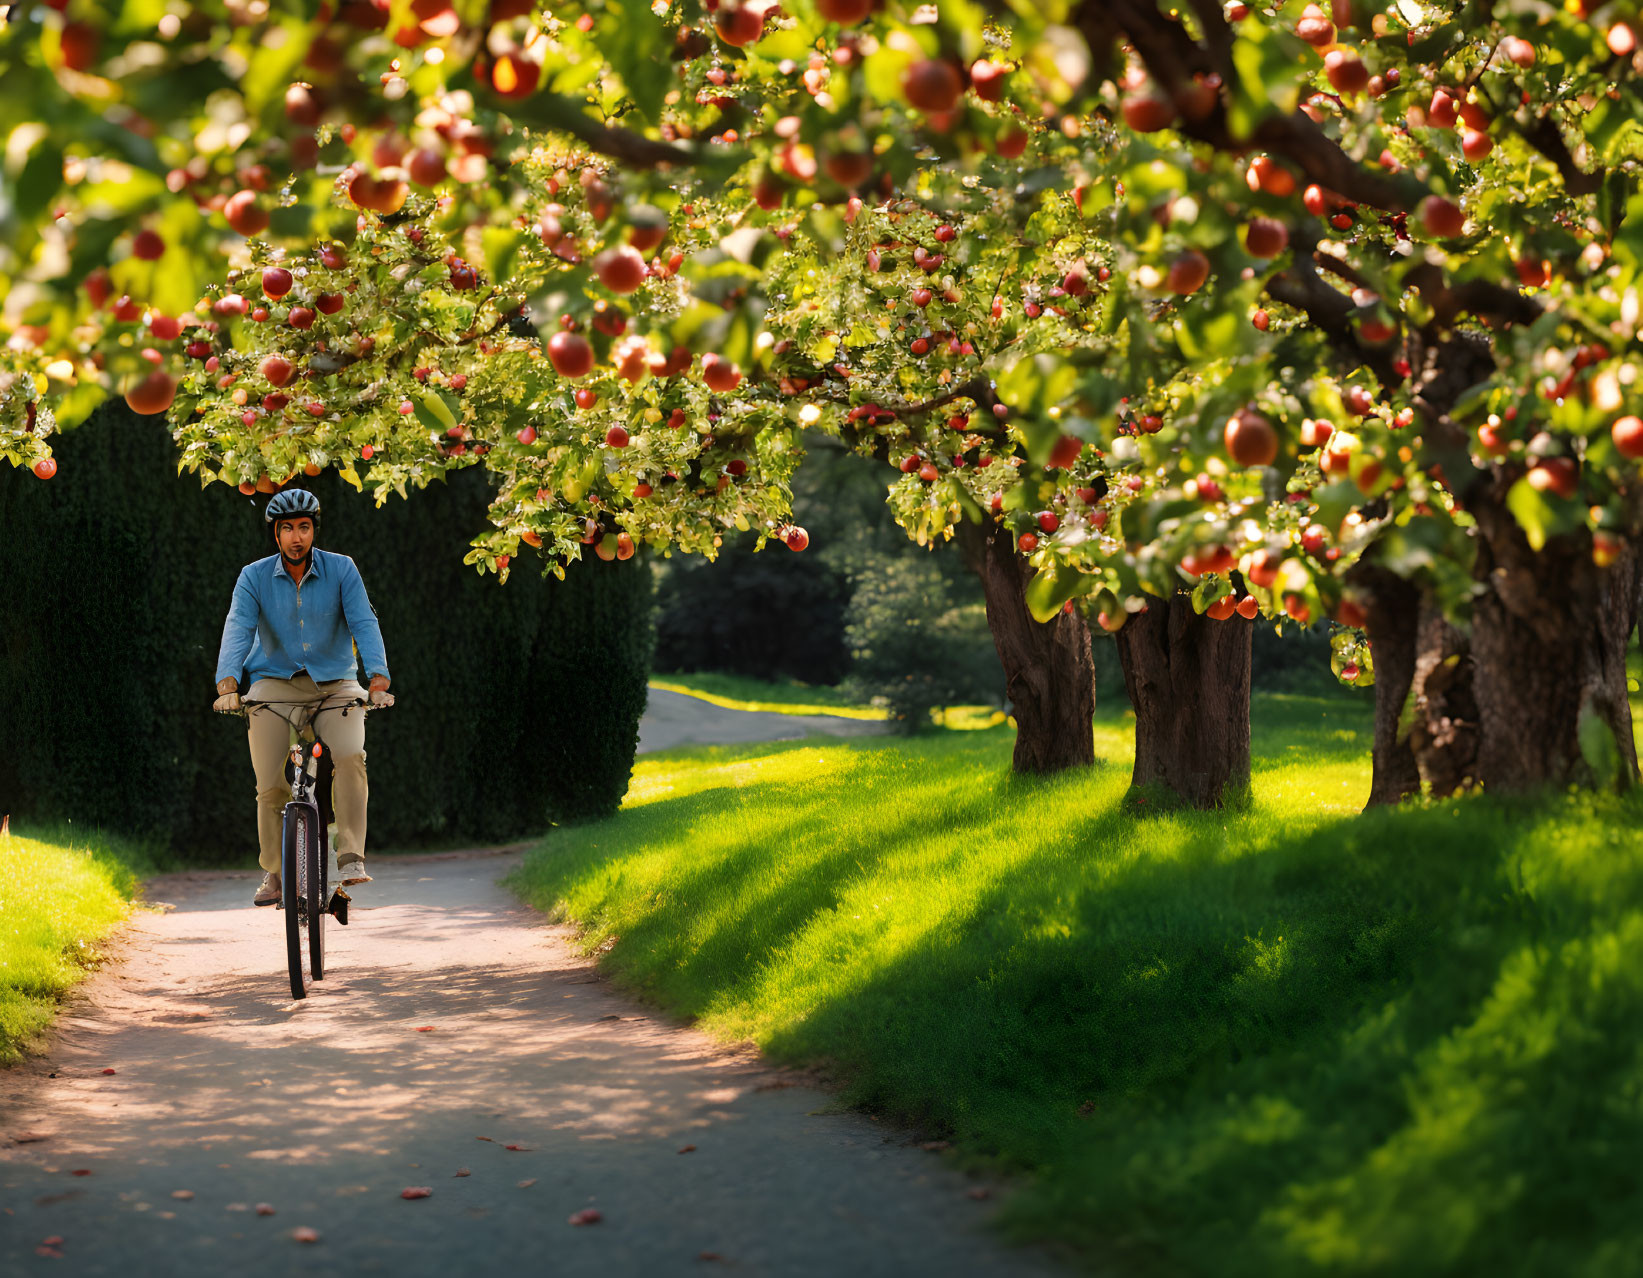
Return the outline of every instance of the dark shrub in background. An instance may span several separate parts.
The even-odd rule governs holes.
[[[38,820],[62,819],[160,839],[196,860],[254,859],[254,784],[241,719],[211,713],[216,653],[234,582],[243,564],[273,552],[260,512],[266,500],[176,474],[176,451],[161,420],[139,417],[116,400],[57,441],[58,475],[43,482],[24,469],[0,468],[0,810]],[[551,823],[612,811],[627,788],[651,655],[649,574],[642,563],[577,563],[564,583],[539,577],[535,559],[522,557],[506,586],[461,564],[469,537],[483,526],[488,492],[484,474],[471,469],[380,508],[329,473],[310,482],[325,510],[319,545],[357,561],[383,629],[398,705],[372,717],[368,734],[371,848],[440,844],[531,836]]]

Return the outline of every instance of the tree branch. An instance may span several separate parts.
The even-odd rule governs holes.
[[[1549,113],[1538,116],[1528,127],[1518,126],[1519,134],[1555,166],[1562,177],[1566,190],[1572,195],[1586,195],[1595,193],[1600,189],[1606,175],[1602,168],[1589,173],[1579,167],[1555,118]]]
[[[1391,212],[1410,212],[1429,191],[1413,177],[1381,174],[1353,159],[1301,110],[1266,115],[1247,139],[1232,135],[1223,101],[1218,100],[1214,110],[1201,121],[1176,120],[1175,128],[1183,135],[1221,151],[1240,152],[1255,146],[1288,160],[1309,179],[1352,202]],[[1231,61],[1231,33],[1212,0],[1190,0],[1211,47],[1200,45],[1180,22],[1164,15],[1153,0],[1081,0],[1074,20],[1088,40],[1105,35],[1115,22],[1127,36],[1152,78],[1172,97],[1189,88],[1195,74],[1219,73],[1229,90],[1236,77]]]
[[[1451,284],[1440,267],[1431,263],[1423,263],[1409,270],[1404,284],[1417,288],[1434,309],[1434,322],[1444,327],[1450,327],[1462,312],[1507,323],[1531,324],[1543,313],[1540,304],[1516,289],[1478,279],[1467,280]]]
[[[1270,277],[1265,288],[1268,295],[1302,312],[1324,333],[1343,356],[1371,369],[1384,386],[1394,386],[1402,380],[1391,349],[1367,346],[1360,342],[1351,317],[1357,308],[1349,296],[1328,284],[1320,275],[1315,257],[1316,241],[1302,231],[1294,248],[1292,265]]]
[[[516,122],[571,135],[593,151],[633,168],[691,167],[701,163],[706,157],[699,151],[652,139],[624,127],[600,122],[589,116],[578,102],[559,94],[543,93],[521,101],[502,102],[499,98],[486,104],[506,112]],[[493,97],[481,91],[479,97]]]

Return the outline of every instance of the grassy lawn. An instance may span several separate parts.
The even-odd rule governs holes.
[[[1099,766],[1081,777],[1013,778],[1007,729],[882,740],[685,749],[640,758],[624,811],[606,822],[557,830],[530,854],[515,886],[531,901],[584,922],[587,948],[619,937],[603,964],[627,986],[729,1039],[751,1038],[777,1059],[829,1063],[848,1084],[845,1099],[953,1138],[959,1155],[1035,1172],[1004,1212],[1007,1229],[1068,1242],[1094,1269],[1207,1275],[1372,1274],[1635,1275],[1643,1228],[1643,796],[1450,801],[1358,816],[1369,782],[1367,701],[1263,695],[1256,702],[1254,800],[1247,812],[1202,814],[1127,806],[1129,729],[1116,717],[1097,725]]]
[[[0,1066],[16,1062],[25,1043],[49,1025],[61,999],[99,958],[95,943],[127,916],[140,873],[150,868],[143,850],[107,835],[70,836],[64,831],[37,831],[0,836]]]

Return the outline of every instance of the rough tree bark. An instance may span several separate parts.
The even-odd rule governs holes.
[[[1115,636],[1130,701],[1136,714],[1134,786],[1163,784],[1195,808],[1215,808],[1247,796],[1250,774],[1250,694],[1253,624],[1238,615],[1220,622],[1195,613],[1187,595],[1179,594],[1168,600],[1151,599],[1145,611],[1131,616]]]
[[[1471,643],[1479,732],[1476,775],[1487,789],[1523,789],[1541,785],[1636,783],[1638,767],[1626,682],[1625,655],[1631,630],[1637,624],[1640,585],[1637,552],[1628,546],[1607,568],[1595,565],[1587,532],[1551,539],[1537,554],[1504,504],[1505,475],[1483,497],[1467,502],[1480,533],[1475,576],[1482,589],[1474,605]],[[1618,767],[1612,776],[1591,764],[1608,752],[1601,735],[1591,735],[1599,721],[1612,735]],[[1598,746],[1595,757],[1582,750],[1581,723],[1588,720],[1588,747]]]
[[[998,525],[977,526],[967,522],[959,527],[959,540],[967,563],[982,579],[989,627],[1003,668],[1018,730],[1012,763],[1016,772],[1046,773],[1094,763],[1092,720],[1095,706],[1095,684],[1089,627],[1080,612],[1062,613],[1046,624],[1034,619],[1025,602],[1025,586],[1034,571],[1016,551],[1009,531]]]
[[[1474,668],[1468,638],[1446,619],[1435,599],[1417,585],[1372,562],[1362,562],[1350,570],[1348,581],[1367,611],[1366,627],[1375,663],[1375,729],[1371,794],[1365,807],[1393,803],[1421,792],[1423,783],[1434,794],[1447,794],[1470,787],[1475,781],[1479,736],[1478,713],[1472,686]]]
[[[1421,778],[1415,755],[1406,736],[1399,736],[1399,722],[1414,679],[1421,592],[1400,576],[1376,564],[1362,560],[1349,571],[1348,580],[1366,612],[1365,627],[1373,659],[1375,711],[1371,791],[1366,807],[1395,803],[1420,792]]]

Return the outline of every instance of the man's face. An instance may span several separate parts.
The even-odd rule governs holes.
[[[309,554],[314,540],[314,526],[311,518],[303,516],[290,519],[281,519],[276,522],[276,538],[281,553],[289,561],[299,561]]]

